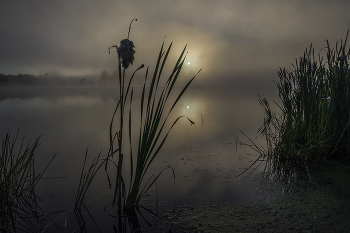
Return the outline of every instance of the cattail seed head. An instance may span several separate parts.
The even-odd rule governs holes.
[[[120,42],[120,46],[118,47],[118,51],[119,55],[122,60],[122,65],[126,70],[129,66],[131,62],[132,65],[134,60],[134,55],[135,51],[134,49],[135,47],[132,41],[128,39],[125,39]]]

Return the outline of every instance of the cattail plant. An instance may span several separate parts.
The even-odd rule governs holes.
[[[172,93],[173,92],[185,59],[185,46],[169,76],[166,80],[164,87],[160,87],[163,71],[173,43],[169,45],[168,49],[164,50],[164,41],[161,47],[153,74],[149,79],[149,67],[146,69],[144,82],[141,95],[140,105],[136,105],[133,100],[134,95],[133,80],[136,72],[144,68],[143,64],[134,71],[129,79],[127,78],[126,72],[134,62],[135,46],[133,42],[129,39],[131,24],[135,19],[131,21],[129,28],[128,38],[121,41],[119,46],[115,44],[108,49],[115,48],[118,60],[119,88],[119,100],[113,114],[109,130],[109,135],[110,147],[107,155],[105,159],[101,159],[97,158],[87,172],[82,172],[81,181],[81,185],[78,192],[77,201],[77,206],[81,205],[84,196],[92,180],[96,173],[103,164],[105,168],[110,188],[114,183],[114,190],[112,203],[117,206],[119,216],[122,216],[124,210],[131,210],[138,205],[141,199],[157,180],[162,172],[156,175],[151,176],[149,180],[145,181],[145,176],[149,168],[164,144],[171,130],[180,118],[186,118],[191,125],[195,123],[185,116],[178,116],[169,128],[166,123],[170,114],[196,76],[200,71],[193,77],[189,81],[175,97],[175,100],[169,103],[169,98],[173,98]],[[125,160],[127,160],[130,182],[126,185],[123,175]],[[110,165],[116,167],[116,177],[109,176],[109,169]],[[132,128],[138,128],[137,142],[133,142],[134,137],[132,132]],[[133,118],[136,108],[140,109],[140,118]],[[138,144],[136,148],[132,148],[134,144]],[[130,145],[126,148],[125,142]]]

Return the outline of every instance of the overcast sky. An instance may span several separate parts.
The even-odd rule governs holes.
[[[295,0],[291,1],[287,0],[240,0],[126,0],[49,0],[41,1],[13,0],[0,2],[0,73],[9,74],[28,73],[38,75],[46,73],[53,73],[70,76],[93,75],[99,76],[104,69],[110,74],[116,69],[116,53],[108,54],[108,47],[117,44],[127,36],[130,21],[135,17],[139,21],[133,22],[130,37],[136,47],[134,66],[129,67],[132,71],[142,64],[154,67],[158,52],[165,36],[165,45],[173,41],[172,59],[179,55],[183,47],[187,44],[187,62],[191,63],[184,68],[184,74],[194,74],[203,67],[200,77],[202,83],[217,83],[226,84],[243,77],[263,78],[271,80],[276,77],[279,67],[291,68],[296,58],[302,55],[306,47],[312,43],[317,51],[326,45],[325,39],[329,39],[333,46],[337,39],[344,39],[347,31],[350,27],[350,1],[344,0]]]

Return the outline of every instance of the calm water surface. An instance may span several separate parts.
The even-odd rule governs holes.
[[[158,192],[159,215],[174,208],[177,204],[192,203],[198,200],[208,199],[223,202],[235,203],[263,199],[263,195],[256,194],[256,184],[249,176],[235,177],[240,173],[256,158],[256,154],[244,147],[236,148],[236,137],[245,142],[244,136],[238,131],[241,130],[253,139],[256,135],[256,131],[263,121],[263,110],[259,104],[257,95],[261,94],[276,100],[276,91],[273,85],[271,89],[252,90],[248,88],[224,88],[220,89],[200,88],[190,88],[179,103],[169,119],[169,125],[177,116],[186,115],[197,124],[191,126],[184,118],[178,122],[171,132],[164,146],[149,170],[148,175],[157,174],[169,165],[175,170],[175,185],[171,169],[165,170],[157,184],[144,199],[144,205],[154,210]],[[56,157],[45,175],[46,179],[39,183],[37,192],[42,201],[40,205],[46,213],[52,213],[51,218],[62,228],[66,227],[63,232],[71,232],[78,227],[73,214],[67,214],[73,205],[85,154],[88,147],[89,162],[101,152],[103,157],[107,154],[109,143],[109,125],[117,100],[117,88],[92,87],[94,88],[1,88],[0,103],[0,132],[2,139],[8,130],[14,136],[20,128],[20,138],[25,136],[25,141],[33,140],[41,135],[41,144],[37,151],[37,163],[39,172],[56,152]],[[112,229],[111,218],[106,218],[103,209],[112,199],[105,174],[101,171],[92,185],[86,201],[91,212],[103,229]],[[135,108],[134,120],[138,122],[137,106],[138,102],[134,100]],[[51,225],[46,232],[55,232],[57,228]],[[109,213],[115,213],[114,208],[108,207]],[[53,213],[64,209],[64,212]],[[92,219],[86,218],[90,224]],[[142,91],[136,88],[135,92]],[[134,130],[139,129],[135,125]]]

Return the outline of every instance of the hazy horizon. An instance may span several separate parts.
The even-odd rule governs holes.
[[[298,1],[265,0],[261,1],[230,1],[226,0],[210,1],[160,1],[154,0],[145,2],[141,1],[61,1],[29,2],[21,0],[0,3],[0,33],[1,37],[0,52],[0,73],[9,74],[27,73],[35,75],[52,74],[75,77],[84,76],[99,76],[104,69],[110,74],[117,69],[115,50],[108,54],[108,47],[117,44],[128,35],[130,21],[135,17],[139,20],[133,22],[129,38],[134,42],[136,51],[134,65],[129,68],[129,75],[142,64],[153,69],[163,40],[166,48],[173,40],[173,46],[166,69],[170,69],[186,44],[188,53],[182,75],[186,79],[191,78],[202,67],[202,71],[194,85],[203,86],[231,86],[247,80],[252,83],[257,80],[269,82],[278,78],[277,73],[280,67],[290,69],[295,61],[313,43],[316,55],[326,44],[327,38],[333,48],[337,40],[344,39],[350,26],[350,17],[347,11],[350,7],[350,2],[341,0],[333,1],[324,0]]]

